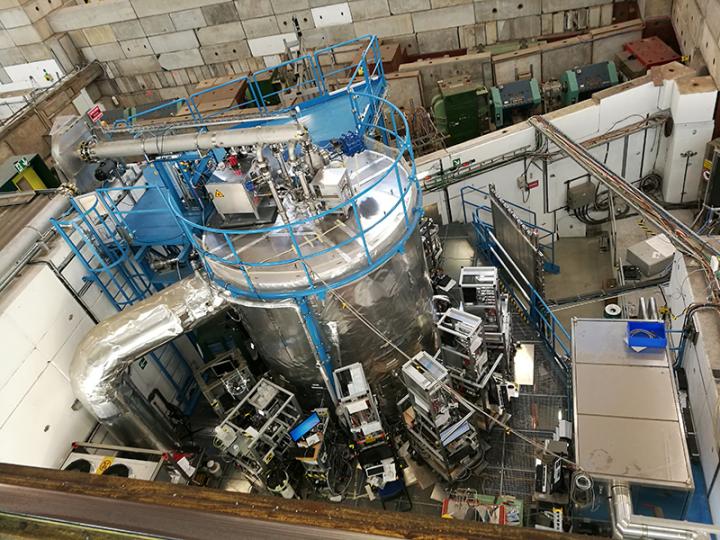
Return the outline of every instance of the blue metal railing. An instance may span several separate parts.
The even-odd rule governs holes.
[[[359,278],[381,265],[396,253],[401,250],[420,219],[422,212],[421,192],[416,175],[409,130],[404,115],[393,105],[383,98],[350,90],[350,99],[357,97],[369,100],[366,110],[355,112],[355,117],[360,133],[374,132],[388,143],[394,145],[397,154],[390,165],[380,176],[344,202],[309,217],[283,224],[251,229],[219,229],[198,224],[186,218],[180,208],[170,202],[178,222],[184,228],[194,247],[203,260],[209,276],[236,294],[258,298],[275,298],[302,297],[313,294],[321,294],[329,288],[343,285]],[[312,251],[303,250],[297,236],[299,230],[305,226],[312,225],[337,212],[351,209],[354,213],[357,232],[329,247]],[[367,264],[363,269],[352,275],[330,284],[315,278],[310,268],[312,259],[343,248],[355,242],[361,242]],[[297,264],[305,273],[307,288],[299,291],[272,293],[257,290],[247,270],[255,268],[271,268]],[[271,233],[282,233],[289,238],[292,246],[287,255],[272,261],[241,258],[236,248],[240,240],[258,238]],[[398,209],[402,210],[405,229],[401,239],[379,257],[373,257],[368,248],[367,234],[395,214]],[[393,177],[398,187],[397,199],[376,221],[363,224],[358,209],[359,202]],[[216,273],[209,261],[240,270],[247,285],[247,289],[240,289],[236,285],[224,282]],[[385,127],[385,118],[389,119],[391,128]],[[213,252],[206,247],[206,243],[213,244]],[[405,159],[410,166],[409,170],[404,169]],[[209,236],[213,242],[207,242]]]
[[[520,218],[521,222],[528,227],[538,232],[538,244],[550,265],[546,265],[545,270],[557,273],[560,269],[556,266],[555,255],[555,233],[552,231],[541,226],[537,225],[537,216],[536,212],[530,209],[516,204],[506,200],[502,200],[505,204],[529,216],[530,221]],[[465,186],[461,188],[461,196],[464,220],[468,224],[467,207],[473,208],[473,212],[481,211],[491,215],[492,210],[489,205],[478,204],[471,201],[467,200],[466,195],[470,193],[478,193],[483,196],[484,201],[488,199],[489,193],[481,189],[474,186]],[[488,220],[483,220],[486,224]]]
[[[502,278],[507,290],[529,321],[533,323],[560,366],[563,370],[568,371],[569,367],[565,358],[569,358],[571,354],[571,336],[546,303],[544,299],[522,274],[509,267],[508,263],[517,269],[516,264],[505,250],[496,243],[492,226],[482,219],[480,213],[490,209],[485,206],[474,203],[465,199],[465,193],[475,191],[483,192],[471,186],[466,186],[461,191],[461,198],[463,205],[463,211],[467,221],[467,208],[471,209],[471,222],[478,238],[478,249],[495,265],[504,269],[513,279],[520,278],[524,283],[516,283],[517,287],[511,286]],[[497,256],[495,248],[499,249],[507,259]]]
[[[299,57],[233,79],[216,86],[200,90],[186,97],[182,97],[115,121],[114,127],[131,127],[135,122],[155,113],[166,110],[172,115],[182,114],[199,123],[237,110],[252,109],[261,115],[278,114],[291,111],[300,103],[328,96],[338,91],[365,86],[365,91],[377,95],[371,82],[380,80],[385,81],[379,42],[376,36],[367,35],[333,45]],[[202,99],[206,94],[230,86],[237,87],[244,92],[238,102],[224,109],[203,113],[202,108]],[[262,81],[268,79],[276,70],[301,65],[307,76],[301,78],[294,84],[277,89],[273,87],[263,90]],[[342,53],[348,54],[347,49],[362,44],[357,62],[337,68],[333,67],[335,56]]]

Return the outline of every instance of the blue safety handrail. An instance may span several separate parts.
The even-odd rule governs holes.
[[[369,100],[365,111],[353,110],[360,133],[375,133],[388,143],[394,143],[397,154],[388,168],[378,177],[346,201],[312,216],[282,224],[250,229],[219,229],[196,223],[186,218],[182,211],[172,200],[168,200],[178,222],[186,231],[194,247],[201,257],[210,276],[222,282],[208,262],[215,262],[238,269],[243,273],[248,289],[242,290],[227,283],[223,284],[239,295],[266,298],[282,298],[320,293],[328,288],[348,283],[368,273],[382,264],[401,249],[419,221],[422,211],[421,193],[416,174],[408,126],[404,115],[393,105],[383,98],[364,93],[351,91],[350,99],[361,98]],[[344,211],[353,209],[358,232],[331,246],[311,252],[303,251],[297,239],[297,230],[318,221],[339,211]],[[319,283],[313,277],[308,264],[314,258],[342,248],[359,240],[363,247],[366,265],[362,270],[333,284]],[[303,270],[307,279],[307,289],[293,293],[273,293],[257,291],[247,269],[275,267],[297,263]],[[242,259],[236,250],[234,241],[244,237],[258,238],[269,233],[286,233],[291,240],[293,248],[287,257],[271,261]],[[359,217],[357,204],[392,175],[399,186],[397,200],[380,218],[370,223],[363,224]],[[366,235],[387,219],[391,218],[401,207],[406,229],[400,240],[380,257],[373,257],[369,250]],[[213,253],[206,247],[201,239],[210,234],[220,245],[213,244]],[[385,127],[384,118],[389,118],[392,128]],[[378,111],[385,107],[384,114],[369,114]],[[225,254],[217,254],[218,248],[224,248]],[[401,169],[407,162],[409,170]]]
[[[292,111],[298,104],[297,95],[306,96],[310,100],[327,96],[341,90],[346,91],[363,84],[369,92],[377,95],[369,82],[376,80],[383,80],[384,74],[381,58],[379,40],[375,36],[365,35],[315,51],[280,63],[274,66],[258,70],[212,87],[205,88],[186,97],[182,97],[115,121],[113,126],[117,128],[132,127],[135,122],[159,111],[169,109],[173,117],[183,111],[189,118],[197,122],[202,122],[241,109],[252,109],[262,116]],[[202,97],[211,92],[230,86],[237,86],[244,91],[246,99],[227,108],[202,114],[201,105]],[[309,77],[303,78],[295,84],[278,89],[262,90],[260,81],[265,74],[271,74],[280,68],[302,64],[308,68]],[[332,61],[328,64],[326,60],[339,53],[339,49],[347,48],[367,42],[356,63],[334,69],[325,67],[334,65]],[[351,74],[346,81],[338,76],[344,73]],[[330,79],[336,79],[337,88],[331,88]],[[279,105],[273,106],[269,104],[275,98],[280,101]],[[283,104],[283,96],[289,96],[288,103]]]
[[[505,204],[517,210],[528,213],[532,221],[519,218],[524,225],[539,232],[538,237],[539,246],[552,266],[555,266],[555,232],[541,226],[537,225],[537,215],[535,211],[503,199]],[[467,212],[466,210],[469,206],[477,211],[479,210],[491,215],[493,209],[488,205],[483,205],[467,200],[465,195],[470,192],[482,194],[484,199],[489,198],[489,193],[477,187],[468,185],[461,188],[461,196],[463,211],[464,221],[468,223]],[[548,239],[550,243],[542,243]],[[488,221],[482,220],[486,223]]]
[[[513,266],[517,266],[507,252],[495,243],[492,226],[482,219],[480,213],[489,209],[465,199],[465,193],[475,191],[483,192],[475,188],[466,190],[464,187],[461,192],[464,215],[467,216],[467,208],[471,209],[471,223],[477,235],[478,249],[495,265],[504,269],[509,275],[518,277],[525,282],[516,283],[518,287],[513,287],[502,278],[507,290],[529,321],[535,325],[542,338],[563,370],[568,371],[569,365],[565,359],[571,356],[571,336],[546,303],[544,299],[526,278],[517,272],[513,272],[503,257],[498,257],[494,248],[500,248],[507,259]]]

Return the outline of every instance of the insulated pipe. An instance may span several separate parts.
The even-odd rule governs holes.
[[[29,251],[38,243],[52,226],[50,219],[57,218],[69,208],[70,200],[66,193],[59,193],[50,200],[47,205],[38,212],[29,223],[24,226],[0,252],[0,282],[4,281],[11,274],[16,271]]]
[[[70,380],[75,395],[87,410],[124,445],[167,450],[180,445],[179,438],[166,418],[150,404],[131,380],[129,370],[136,360],[189,331],[228,307],[228,296],[215,288],[201,274],[196,273],[99,323],[85,337],[78,347],[70,368]]]
[[[632,539],[647,538],[661,540],[704,540],[709,538],[711,534],[720,534],[720,527],[706,524],[685,521],[665,519],[634,514],[632,504],[629,487],[625,484],[620,482],[613,482],[611,488],[611,503],[613,534],[615,539]]]
[[[105,141],[99,142],[91,141],[83,144],[77,151],[79,157],[87,161],[94,161],[107,158],[123,158],[128,156],[169,154],[197,150],[204,150],[261,144],[277,144],[293,141],[299,142],[307,140],[309,136],[307,130],[299,124],[284,124],[269,126],[259,126],[248,128],[201,132],[166,136],[160,135],[144,138]]]

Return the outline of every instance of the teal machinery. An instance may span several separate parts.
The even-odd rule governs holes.
[[[589,98],[592,93],[608,88],[615,85],[619,82],[618,76],[615,64],[611,61],[596,63],[574,68],[566,71],[561,75],[563,102],[564,106],[576,103],[585,99]]]

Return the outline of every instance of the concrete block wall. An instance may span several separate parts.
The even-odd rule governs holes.
[[[0,83],[10,82],[4,76],[4,67],[51,59],[55,59],[66,72],[82,61],[74,45],[64,32],[58,31],[51,26],[49,18],[51,14],[67,5],[69,0],[0,0],[0,67]]]
[[[498,42],[605,26],[612,23],[613,6],[611,0],[380,0],[234,0],[76,0],[72,2],[65,0],[66,4],[47,12],[41,25],[46,35],[66,35],[85,61],[98,60],[105,64],[108,77],[103,89],[108,94],[132,94],[137,102],[149,102],[185,95],[199,80],[256,69],[277,61],[277,55],[284,51],[283,39],[294,40],[292,16],[298,19],[306,48],[318,48],[369,33],[400,43],[411,54],[480,46]],[[0,1],[0,23],[16,24],[41,0],[27,1],[27,11],[23,5],[26,0]],[[12,48],[0,48],[0,64],[20,60]],[[64,0],[50,0],[57,5]]]
[[[693,65],[705,64],[710,74],[714,79],[716,83],[720,83],[720,0],[674,0],[672,8],[672,22],[683,54],[689,56]]]

